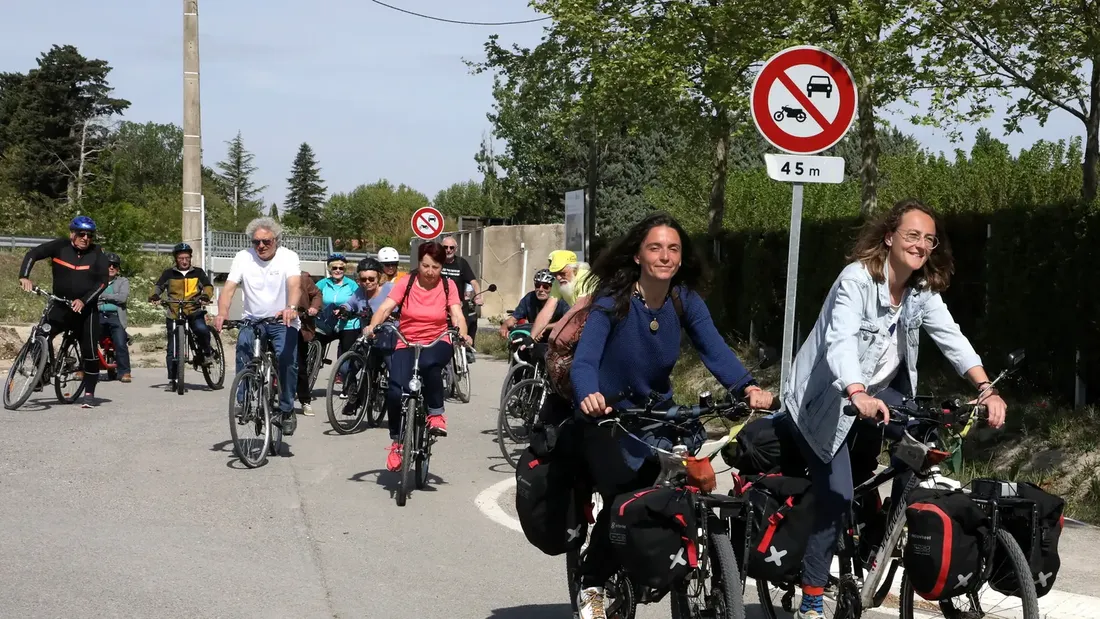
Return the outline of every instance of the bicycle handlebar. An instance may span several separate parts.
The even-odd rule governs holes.
[[[712,415],[732,419],[751,412],[752,410],[747,403],[729,400],[720,402],[707,402],[695,405],[674,405],[665,411],[655,411],[650,407],[637,407],[615,408],[613,404],[608,404],[614,408],[613,412],[605,416],[602,420],[627,421],[633,419],[641,419],[678,424]]]
[[[446,336],[450,335],[453,331],[457,331],[453,327],[445,330],[431,342],[427,344],[414,344],[409,342],[402,333],[399,328],[390,326],[385,328],[391,328],[395,332],[397,336],[407,347],[411,348],[416,347],[425,348],[433,346],[440,341]],[[377,334],[386,325],[379,325],[372,331]]]
[[[941,407],[938,411],[927,407],[920,407],[913,409],[902,407],[888,406],[890,413],[890,421],[884,425],[881,420],[862,419],[863,422],[884,426],[884,437],[890,440],[898,441],[902,439],[910,422],[926,421],[939,425],[947,426],[953,424],[964,426],[964,436],[968,428],[968,424],[975,420],[983,422],[988,422],[988,411],[986,406],[982,404],[962,404],[952,401],[949,408]],[[853,417],[858,416],[858,410],[853,404],[844,405],[843,412],[846,416]]]
[[[65,298],[59,297],[36,286],[34,286],[31,291],[32,294],[45,297],[52,301],[71,305],[73,301]]]
[[[242,319],[236,320],[228,319],[224,321],[223,328],[228,328],[253,327],[268,324],[283,324],[282,319],[277,317],[266,317],[268,318],[256,319]]]

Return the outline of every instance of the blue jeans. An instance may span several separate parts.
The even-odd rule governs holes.
[[[211,334],[205,319],[206,312],[201,311],[187,317],[187,321],[191,331],[191,335],[195,340],[200,350],[206,355],[211,354]],[[166,367],[169,381],[175,380],[175,365],[172,361],[176,358],[175,346],[176,342],[175,333],[175,320],[166,319],[167,346],[166,351]]]
[[[267,324],[260,327],[270,342],[275,352],[277,364],[276,370],[278,379],[280,394],[279,408],[282,413],[291,413],[294,409],[294,401],[296,392],[298,329],[280,324],[276,325]],[[239,374],[252,358],[254,339],[254,331],[250,326],[240,329],[236,347],[236,370]]]
[[[421,351],[419,363],[420,376],[423,384],[422,393],[429,416],[444,414],[444,396],[442,380],[442,371],[453,356],[453,346],[444,342],[440,342],[431,347],[425,348]],[[399,439],[403,417],[401,402],[402,393],[406,389],[413,372],[414,351],[408,347],[393,352],[389,362],[389,383],[386,395],[386,408],[388,416],[390,438],[395,441]]]
[[[115,348],[116,372],[120,377],[131,373],[131,368],[128,347],[127,335],[117,312],[100,312],[100,330],[107,332]]]

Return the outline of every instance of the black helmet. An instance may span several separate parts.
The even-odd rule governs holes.
[[[119,255],[115,253],[108,252],[105,256],[109,265],[121,266],[121,259]]]
[[[534,276],[534,281],[536,284],[540,283],[549,284],[553,283],[554,279],[548,268],[544,268],[537,271]]]
[[[176,256],[181,253],[193,254],[193,250],[191,246],[184,242],[182,242],[176,245],[175,245],[172,252],[173,256]]]
[[[360,260],[357,265],[357,271],[362,271],[371,270],[381,272],[383,267],[381,263],[376,259],[372,257],[367,257]]]

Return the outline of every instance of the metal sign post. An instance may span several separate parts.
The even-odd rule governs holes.
[[[795,313],[797,290],[797,283],[803,203],[803,183],[793,183],[792,188],[792,208],[791,213],[785,300],[784,305],[784,323],[782,344],[781,385],[785,387],[790,371],[793,360]]]

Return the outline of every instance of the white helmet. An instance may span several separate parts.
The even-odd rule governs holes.
[[[392,247],[382,247],[377,254],[377,260],[383,264],[392,263],[397,263],[401,260],[396,249]]]

